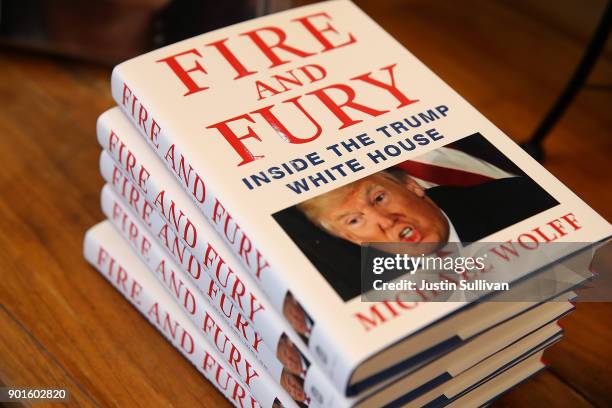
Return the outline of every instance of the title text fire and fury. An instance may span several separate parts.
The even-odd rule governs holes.
[[[289,20],[285,28],[278,26],[267,26],[240,33],[233,37],[223,38],[161,58],[155,62],[167,67],[168,76],[172,77],[183,97],[189,98],[214,87],[216,76],[230,76],[235,81],[252,81],[253,109],[235,113],[230,117],[214,123],[203,123],[201,128],[211,130],[223,138],[237,155],[237,166],[248,164],[266,156],[266,152],[256,145],[265,138],[276,137],[281,141],[292,144],[303,144],[316,140],[327,132],[334,132],[351,127],[370,117],[376,117],[418,102],[408,91],[409,84],[400,84],[396,79],[400,66],[392,61],[377,65],[358,75],[353,75],[341,82],[326,81],[329,67],[309,62],[308,58],[357,45],[360,41],[353,33],[336,27],[332,15],[321,12]],[[159,124],[149,113],[129,87],[124,84],[121,102],[151,140],[154,146],[159,147],[157,139],[161,129]],[[320,87],[308,92],[299,93],[299,87],[321,82]],[[271,70],[266,80],[253,80],[252,76],[266,70]],[[207,63],[207,56],[222,61],[221,65]],[[376,104],[363,95],[377,93]],[[297,42],[295,35],[307,40]]]

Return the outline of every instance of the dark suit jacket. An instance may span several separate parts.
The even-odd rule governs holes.
[[[559,203],[528,177],[512,177],[498,180],[470,187],[440,186],[428,189],[426,193],[450,219],[462,242],[475,242],[493,233],[552,207]]]
[[[519,177],[500,179],[471,187],[439,186],[428,189],[426,193],[446,214],[455,228],[462,242],[474,242],[511,225],[557,205],[557,201],[532,180],[527,177]],[[330,235],[311,224],[294,206],[274,214],[276,220],[344,301],[349,300],[361,294],[361,247]],[[394,278],[389,275],[388,279]]]

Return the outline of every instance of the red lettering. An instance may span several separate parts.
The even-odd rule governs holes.
[[[371,77],[371,72],[351,78],[353,80],[359,80],[388,91],[400,104],[395,107],[398,109],[420,101],[417,99],[413,100],[409,98],[397,88],[393,71],[397,64],[394,64],[380,68],[380,70],[388,72],[390,80],[390,84],[380,81]]]
[[[261,141],[261,139],[253,129],[249,126],[247,126],[247,133],[239,136],[230,128],[229,123],[239,120],[246,120],[252,123],[256,122],[247,114],[243,114],[232,118],[206,127],[208,129],[217,129],[229,143],[242,160],[238,165],[238,167],[264,157],[263,155],[259,156],[253,155],[249,149],[245,145],[242,140],[250,138],[256,139],[257,141]]]
[[[564,220],[574,229],[574,231],[578,230],[582,228],[578,223],[577,219],[573,213],[569,213],[561,217]]]
[[[329,20],[333,20],[326,12],[321,12],[291,20],[300,22],[320,44],[325,48],[320,52],[325,52],[356,43],[355,37],[350,33],[348,33],[348,39],[342,43],[334,45],[323,33],[332,32],[336,34],[339,34],[337,30],[328,22],[323,28],[318,28],[309,20],[319,17],[324,17]]]
[[[383,114],[389,112],[388,110],[378,110],[359,103],[355,102],[355,92],[352,87],[344,84],[333,84],[306,94],[316,96],[342,123],[338,129],[340,130],[363,121],[360,119],[354,119],[345,112],[343,108],[350,108],[375,117]],[[342,92],[346,97],[344,102],[336,102],[327,92],[331,90],[336,90]]]
[[[156,61],[166,63],[171,70],[187,89],[187,91],[183,96],[191,95],[210,88],[206,86],[199,86],[190,74],[195,72],[208,73],[196,59],[194,66],[186,70],[179,62],[177,58],[190,54],[196,55],[198,58],[203,56],[195,49],[191,49]]]
[[[235,80],[257,73],[257,71],[249,71],[229,49],[224,43],[229,39],[227,38],[221,40],[207,44],[209,46],[216,48],[228,63],[230,64],[237,74],[237,76],[233,78]]]
[[[314,55],[314,53],[307,52],[286,44],[286,33],[280,28],[272,26],[267,27],[264,27],[240,34],[243,36],[248,36],[251,40],[268,59],[271,63],[270,68],[285,64],[291,62],[290,60],[284,60],[279,57],[273,49],[281,49],[286,52],[296,55],[302,58]],[[276,42],[272,44],[268,44],[259,34],[265,32],[273,33],[276,37]]]

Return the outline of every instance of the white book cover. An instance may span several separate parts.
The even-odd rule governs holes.
[[[93,266],[140,312],[154,325],[179,352],[235,406],[241,408],[271,407],[276,408],[294,406],[289,398],[281,399],[286,395],[279,387],[268,384],[269,389],[257,390],[255,383],[247,384],[240,379],[222,354],[206,340],[196,326],[188,318],[124,240],[108,220],[94,226],[87,231],[84,241],[84,257]],[[277,398],[277,391],[281,398]]]
[[[318,364],[311,364],[312,356],[301,338],[295,335],[262,294],[253,280],[227,248],[192,201],[187,198],[179,185],[118,109],[114,108],[103,114],[98,121],[98,139],[104,150],[100,157],[100,170],[103,177],[152,233],[155,238],[183,268],[187,276],[202,292],[210,294],[230,310],[228,319],[244,325],[247,319],[252,325],[240,332],[242,341],[268,366],[275,368],[274,355],[279,356],[280,362],[294,375],[300,377],[294,383],[304,390],[308,399],[324,406],[368,405],[368,401],[386,399],[390,401],[402,393],[426,385],[427,376],[416,378],[412,375],[398,375],[351,398],[338,398],[338,393],[331,389]],[[483,330],[534,306],[533,302],[498,303],[483,304],[473,309],[467,318],[471,323],[461,325],[461,337],[468,339]],[[560,275],[553,270],[544,274],[543,279],[550,279],[550,273]],[[294,367],[295,355],[299,361],[299,367]],[[572,279],[573,284],[581,283]]]
[[[358,255],[362,244],[373,242],[407,242],[429,250],[447,241],[517,242],[527,248],[545,242],[596,242],[611,236],[611,226],[542,167],[351,2],[341,0],[315,4],[240,23],[167,46],[118,65],[112,73],[112,94],[116,101],[253,276],[270,301],[304,339],[339,390],[352,395],[404,369],[412,355],[429,349],[405,345],[422,330],[468,305],[464,303],[420,302],[362,302]],[[438,156],[442,147],[468,152],[473,145],[486,155],[474,156],[464,172],[463,160],[445,160],[445,166],[424,166],[416,157]],[[435,168],[446,167],[443,178]],[[427,189],[418,179],[430,182]]]

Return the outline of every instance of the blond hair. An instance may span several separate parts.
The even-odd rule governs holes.
[[[314,197],[296,205],[297,209],[303,213],[312,223],[326,231],[333,233],[330,227],[324,222],[323,217],[326,211],[334,207],[337,203],[342,201],[358,184],[369,178],[380,176],[384,177],[396,183],[402,183],[407,174],[402,170],[398,171],[393,168],[380,171],[330,191]]]

